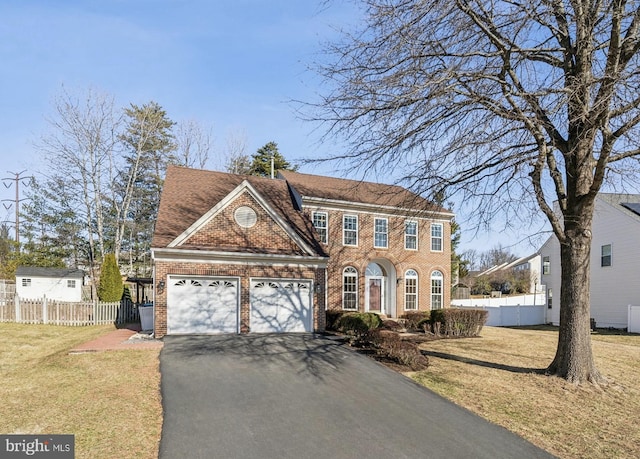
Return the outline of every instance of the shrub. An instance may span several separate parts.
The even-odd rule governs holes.
[[[425,320],[429,321],[430,317],[430,311],[416,311],[412,312],[408,312],[399,317],[405,320],[406,328],[410,330],[422,330],[422,328],[419,324]]]
[[[124,287],[121,274],[114,254],[106,254],[103,262],[100,276],[100,280],[97,291],[100,301],[109,302],[114,302],[119,301],[122,299]]]
[[[333,331],[337,331],[337,323],[341,316],[343,316],[346,312],[339,310],[330,310],[332,309],[326,311],[325,316],[326,314],[326,322],[325,326],[326,330]]]
[[[448,309],[442,309],[431,311],[431,317],[432,331],[436,334],[441,334],[448,337],[473,337],[479,335],[488,317],[488,311],[476,309],[467,309],[452,308]]]
[[[398,333],[390,330],[380,329],[373,329],[366,334],[366,338],[369,343],[376,348],[378,353],[409,367],[414,371],[418,371],[426,369],[429,364],[428,358],[421,353],[417,345],[407,341],[403,341]]]
[[[373,313],[347,313],[340,316],[336,323],[337,330],[343,333],[352,334],[357,337],[361,337],[370,330],[380,327],[382,321],[378,315]]]
[[[390,319],[386,319],[382,321],[382,324],[380,328],[387,330],[396,331],[404,329],[405,327],[397,321],[395,320]]]

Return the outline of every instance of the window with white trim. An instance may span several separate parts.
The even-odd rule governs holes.
[[[388,220],[385,218],[374,218],[374,248],[388,248]]]
[[[348,310],[358,310],[358,300],[357,296],[358,290],[357,288],[358,284],[358,275],[357,270],[353,267],[350,266],[343,269],[343,309]]]
[[[326,212],[313,212],[312,217],[314,226],[319,235],[321,243],[328,243],[328,216]]]
[[[343,244],[350,246],[358,246],[358,217],[355,215],[343,215]]]
[[[545,256],[543,257],[542,268],[542,273],[543,275],[547,275],[550,274],[550,258],[549,256]]]
[[[75,288],[76,286],[76,280],[67,280],[67,287],[70,288]]]
[[[31,281],[33,281],[29,278],[23,278],[21,282],[23,288],[24,287],[30,287],[31,285]]]
[[[607,267],[612,266],[612,244],[609,244],[601,246],[601,267]]]
[[[418,238],[418,225],[416,221],[405,221],[405,249],[412,250],[417,250],[418,246],[417,242]]]
[[[404,305],[405,310],[418,310],[418,274],[414,269],[410,269],[405,272],[405,307]]]
[[[431,309],[443,309],[443,273],[437,270],[432,272],[431,277]]]
[[[439,223],[431,223],[431,251],[438,251],[438,252],[443,250],[443,225]]]

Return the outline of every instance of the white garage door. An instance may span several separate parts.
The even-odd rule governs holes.
[[[256,333],[308,332],[312,331],[313,318],[312,311],[311,281],[299,280],[253,279],[250,284],[250,293],[251,315],[250,332]]]
[[[169,276],[167,291],[167,334],[199,334],[238,333],[238,306],[239,302],[238,287],[238,279],[234,278],[200,277],[186,276]]]

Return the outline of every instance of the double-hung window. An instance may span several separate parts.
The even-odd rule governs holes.
[[[354,267],[348,266],[343,271],[343,309],[348,310],[357,310],[358,306],[358,301],[357,297],[358,293],[358,275],[357,271]]]
[[[349,246],[358,246],[358,217],[355,215],[343,215],[343,244]]]
[[[417,250],[418,246],[417,244],[418,232],[418,225],[416,221],[405,221],[405,249],[413,250]]]
[[[388,248],[388,220],[385,218],[374,218],[374,248]]]
[[[431,277],[431,309],[443,309],[443,276],[442,272],[436,270],[432,272]]]
[[[431,251],[435,251],[439,252],[443,250],[443,225],[440,223],[431,223]]]
[[[543,257],[542,268],[542,273],[543,275],[547,275],[550,274],[550,258],[549,256],[545,256]]]
[[[601,266],[603,267],[607,267],[612,266],[612,244],[608,244],[606,245],[601,246]]]
[[[320,240],[320,242],[325,244],[328,243],[328,217],[326,212],[313,212],[312,216],[313,220],[313,224],[315,228],[318,233]]]
[[[405,274],[405,310],[418,310],[418,275],[416,271],[412,269],[408,269]]]

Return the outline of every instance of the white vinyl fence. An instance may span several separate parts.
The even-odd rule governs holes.
[[[96,301],[92,302],[65,302],[50,300],[46,298],[36,299],[20,299],[17,295],[10,299],[0,300],[0,322],[10,322],[34,324],[51,324],[58,325],[79,326],[116,323],[121,324],[139,321],[139,314],[137,305],[130,301],[126,301],[110,303]]]
[[[627,328],[629,333],[640,333],[640,306],[628,305],[628,324]]]
[[[543,294],[530,294],[517,296],[496,298],[483,298],[463,300],[452,300],[452,307],[462,308],[481,309],[489,312],[486,326],[521,326],[540,325],[546,323],[546,316],[545,295]]]

